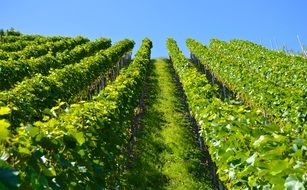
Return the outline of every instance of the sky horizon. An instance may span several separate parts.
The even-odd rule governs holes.
[[[124,38],[129,38],[136,41],[134,52],[138,49],[141,41],[144,37],[149,37],[153,42],[152,57],[167,57],[166,40],[169,37],[175,38],[181,50],[188,56],[188,51],[185,44],[186,38],[193,38],[208,45],[210,39],[215,38],[226,41],[237,38],[251,41],[255,43],[261,44],[268,48],[274,49],[286,46],[288,50],[301,51],[297,36],[298,35],[302,43],[307,46],[307,28],[306,24],[307,14],[307,1],[301,0],[288,1],[284,0],[279,1],[275,0],[268,1],[262,0],[251,2],[240,0],[233,1],[219,0],[214,1],[198,0],[191,0],[187,1],[181,0],[174,1],[150,0],[146,1],[136,0],[127,1],[121,0],[116,1],[104,0],[90,0],[84,1],[78,0],[72,1],[48,0],[44,1],[32,0],[19,2],[4,0],[2,3],[2,9],[0,15],[0,28],[5,30],[12,28],[23,33],[28,34],[75,36],[79,35],[87,37],[92,40],[102,37],[109,37],[115,42]]]

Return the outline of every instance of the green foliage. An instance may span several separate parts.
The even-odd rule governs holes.
[[[5,34],[3,29],[0,29],[0,40],[4,34]]]
[[[53,41],[55,42],[67,38],[65,39],[69,39],[71,37],[55,36],[49,36],[47,37],[39,35],[27,34],[28,35],[24,34],[18,36],[10,35],[6,35],[8,34],[4,32],[3,36],[2,34],[2,39],[1,44],[7,44],[16,42],[20,41],[19,42],[25,41],[28,42],[35,41],[40,44],[41,43],[46,43],[48,41]]]
[[[114,67],[115,63],[121,59],[123,55],[130,51],[134,45],[133,41],[126,39],[117,43],[106,50],[99,51],[96,55],[84,58],[79,63],[66,65],[64,68],[52,70],[49,75],[45,76],[38,74],[31,78],[24,80],[9,91],[0,92],[0,100],[5,104],[12,109],[12,113],[9,119],[11,123],[14,127],[18,127],[21,122],[32,122],[43,118],[43,111],[47,108],[51,108],[56,105],[58,100],[69,102],[75,98],[81,91],[85,90],[99,77]]]
[[[55,69],[64,67],[66,65],[74,63],[78,63],[82,58],[93,55],[95,53],[100,50],[105,49],[111,46],[111,40],[103,38],[97,40],[93,42],[85,43],[77,39],[67,39],[57,42],[63,44],[63,49],[58,49],[56,55],[52,55],[51,51],[46,55],[33,59],[24,59],[5,61],[0,61],[0,90],[6,90],[10,88],[19,81],[23,80],[25,77],[29,77],[36,73],[40,73],[44,75],[48,74],[51,68]],[[66,50],[62,52],[62,50]]]
[[[174,40],[169,39],[167,43],[170,55],[177,73],[178,74],[184,88],[190,108],[198,123],[202,129],[201,133],[205,140],[210,152],[212,159],[217,165],[219,177],[229,189],[250,188],[262,189],[263,188],[281,189],[285,187],[287,177],[293,175],[297,178],[299,183],[306,183],[305,171],[307,170],[306,159],[306,151],[307,143],[303,140],[307,138],[304,133],[289,136],[293,129],[291,126],[280,127],[272,122],[267,125],[263,125],[263,119],[261,111],[249,108],[247,105],[239,105],[235,100],[223,101],[219,98],[218,89],[207,81],[206,76],[198,72],[194,66],[185,58],[178,48]],[[195,45],[194,51],[199,50],[203,51],[202,57],[206,57],[206,61],[212,59],[214,52],[208,52],[207,47]],[[187,40],[189,48],[194,41]]]
[[[21,51],[25,49],[28,46],[36,46],[45,44],[51,42],[58,42],[62,40],[69,40],[73,39],[70,37],[52,36],[45,37],[37,35],[25,35],[17,36],[5,35],[7,36],[2,36],[2,42],[0,45],[0,50],[2,50],[8,53],[17,51]],[[77,41],[84,42],[90,41],[86,38],[82,37],[78,36],[79,37],[73,38]]]
[[[91,101],[83,101],[67,106],[86,90],[102,75],[107,74],[121,58],[133,48],[135,42],[126,39],[110,47],[110,39],[100,39],[91,43],[87,38],[46,37],[35,35],[24,35],[14,30],[10,30],[1,34],[0,55],[0,99],[0,189],[81,189],[113,189],[122,183],[125,149],[130,136],[130,128],[140,96],[150,60],[150,51],[152,44],[148,38],[144,40],[131,65],[123,69],[114,82],[103,90]],[[220,81],[245,101],[243,106],[235,99],[230,97],[228,101],[222,101],[218,93],[218,86],[210,84],[204,74],[199,73],[192,63],[183,56],[173,39],[168,39],[167,44],[174,67],[184,88],[191,111],[198,122],[213,160],[217,165],[219,177],[229,189],[304,189],[307,185],[307,162],[306,112],[307,107],[306,94],[306,72],[307,60],[300,56],[292,56],[268,50],[258,45],[243,40],[233,40],[228,43],[213,39],[209,48],[192,39],[186,40],[190,50],[210,71]],[[264,122],[264,115],[268,117],[268,122]]]
[[[307,95],[306,80],[307,60],[300,57],[295,57],[279,52],[268,50],[261,46],[246,41],[238,40],[232,40],[229,44],[215,39],[211,40],[209,49],[198,42],[190,39],[187,42],[191,52],[197,56],[205,66],[210,69],[213,74],[229,88],[243,98],[245,102],[256,109],[261,110],[266,113],[271,121],[279,125],[292,124],[296,129],[293,133],[300,133],[303,128],[306,127],[307,105],[306,93]]]
[[[0,121],[0,142],[4,141],[8,138],[9,134],[10,133],[8,129],[10,125],[6,120],[2,119]]]
[[[0,107],[0,115],[6,115],[11,113],[11,112],[10,108],[6,107]]]
[[[9,28],[11,29],[6,30],[5,35],[12,36],[20,36],[23,34],[21,32],[17,31],[13,28]]]
[[[10,133],[11,132],[7,129],[10,127],[10,123],[6,120],[4,119],[0,119],[0,143],[7,140]],[[10,108],[6,107],[0,107],[0,116],[2,116],[10,114],[11,112]]]
[[[33,41],[30,41],[32,42],[26,41],[21,40],[23,41],[18,41],[10,43],[1,43],[0,46],[0,50],[3,50],[0,52],[9,52],[20,51],[26,47],[27,45],[32,44],[37,42]]]
[[[20,183],[20,189],[79,189],[83,188],[88,189],[115,189],[122,174],[122,165],[124,161],[125,148],[129,139],[130,135],[129,131],[135,108],[139,103],[138,101],[142,90],[144,81],[150,61],[150,50],[152,46],[150,39],[145,39],[137,53],[134,60],[128,67],[121,70],[120,74],[115,81],[102,90],[92,101],[84,101],[70,106],[65,112],[56,117],[44,122],[37,121],[33,126],[28,125],[17,128],[17,134],[12,137],[11,141],[11,145],[3,150],[8,154],[12,154],[12,159],[6,161],[16,169],[19,173]],[[127,44],[133,44],[131,41],[127,40],[118,44],[111,52],[110,48],[105,55],[116,61],[116,57],[112,56],[112,51],[123,52],[128,49]],[[107,59],[102,55],[98,55],[102,58]],[[118,56],[123,53],[117,53]]]
[[[27,59],[36,58],[49,53],[49,54],[54,55],[59,51],[63,51],[68,48],[69,49],[73,48],[76,45],[82,44],[87,42],[90,41],[86,38],[81,37],[77,37],[75,38],[64,38],[60,40],[53,41],[53,38],[45,38],[45,42],[43,43],[38,44],[34,42],[35,43],[29,43],[22,51],[12,52],[0,51],[0,60],[12,60]],[[8,44],[8,46],[16,45],[17,44]],[[19,42],[17,43],[21,43],[23,42]]]

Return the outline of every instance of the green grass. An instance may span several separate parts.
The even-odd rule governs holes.
[[[148,83],[148,95],[145,101],[146,108],[144,116],[141,122],[141,128],[137,135],[137,140],[134,146],[131,167],[126,174],[127,179],[125,187],[127,189],[195,189],[212,189],[209,177],[209,172],[201,162],[202,154],[197,145],[195,136],[193,133],[188,113],[186,113],[184,104],[181,99],[177,85],[174,79],[174,72],[167,60],[158,59],[153,62],[153,66]]]

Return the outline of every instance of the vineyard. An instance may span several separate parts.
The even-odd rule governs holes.
[[[302,190],[307,188],[307,59],[302,56],[289,55],[282,52],[270,50],[260,45],[247,41],[236,39],[226,42],[213,38],[208,46],[194,39],[187,39],[186,43],[191,57],[186,57],[181,51],[174,39],[170,38],[166,41],[169,58],[151,59],[152,40],[144,38],[134,55],[135,42],[127,38],[113,43],[110,38],[100,38],[92,41],[84,37],[70,37],[29,35],[9,30],[0,34],[0,190],[15,189],[221,189],[277,189]]]

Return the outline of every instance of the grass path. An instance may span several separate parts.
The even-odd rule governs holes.
[[[146,106],[144,116],[141,121],[141,125],[140,130],[137,135],[137,140],[134,146],[131,163],[131,169],[127,171],[126,175],[127,179],[126,185],[126,189],[188,189],[212,189],[210,185],[209,173],[201,162],[202,154],[197,145],[195,136],[192,129],[188,114],[182,101],[174,76],[174,72],[167,60],[158,59],[154,61],[152,71],[149,78],[148,87],[148,93],[145,102]]]

